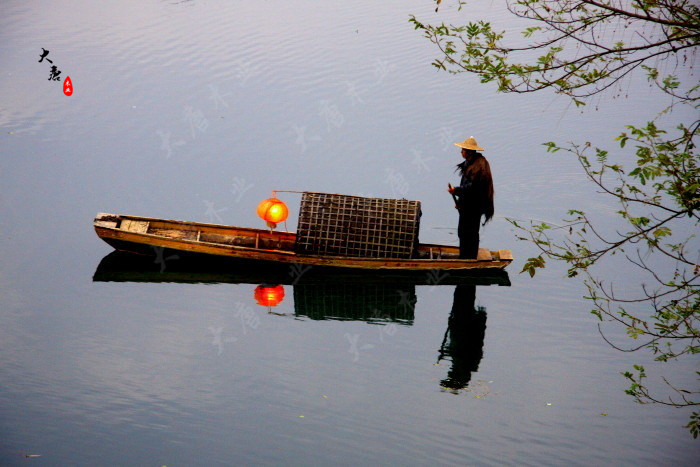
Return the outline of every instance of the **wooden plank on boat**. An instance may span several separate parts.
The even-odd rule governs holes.
[[[513,258],[511,250],[498,250],[499,256],[501,260],[513,260]]]
[[[123,219],[121,223],[121,229],[127,231],[137,233],[147,233],[148,231],[149,221],[144,221],[127,219]]]
[[[158,226],[159,227],[152,226],[148,232],[148,233],[165,237],[177,239],[195,240],[196,241],[199,234],[199,230],[188,229],[184,228],[177,228]],[[204,241],[211,241],[204,238],[201,239]],[[217,243],[226,243],[221,241],[217,241]],[[146,233],[145,231],[140,233]]]
[[[478,249],[477,257],[477,261],[490,261],[492,260],[492,256],[491,252],[487,249],[481,248]]]

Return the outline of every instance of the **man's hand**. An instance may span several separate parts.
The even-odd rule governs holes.
[[[457,203],[457,199],[455,193],[454,195],[455,189],[449,182],[447,191],[451,194],[456,204],[455,205],[455,209],[459,209]]]

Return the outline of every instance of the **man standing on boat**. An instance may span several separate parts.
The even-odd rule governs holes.
[[[458,234],[460,241],[460,258],[476,258],[478,253],[480,220],[482,215],[484,216],[484,225],[492,218],[494,213],[493,198],[494,194],[492,178],[489,164],[485,157],[478,151],[483,150],[472,135],[463,142],[453,143],[460,148],[464,161],[457,165],[457,170],[461,176],[460,186],[454,187],[448,183],[448,191],[454,196],[459,213]]]

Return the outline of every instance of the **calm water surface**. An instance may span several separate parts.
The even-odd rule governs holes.
[[[435,51],[406,21],[410,13],[432,21],[460,17],[448,8],[437,17],[430,1],[353,2],[81,2],[57,3],[9,1],[0,8],[1,61],[0,118],[0,464],[83,465],[379,464],[686,465],[697,459],[698,447],[684,428],[688,412],[634,404],[619,373],[640,362],[659,374],[690,374],[693,361],[654,368],[647,355],[618,353],[602,340],[579,286],[554,267],[530,279],[517,273],[532,247],[517,243],[503,216],[555,220],[564,210],[582,205],[604,218],[614,209],[583,183],[574,161],[542,152],[543,141],[609,141],[627,124],[663,104],[646,91],[634,100],[600,98],[585,114],[553,96],[502,96],[470,77],[438,73],[429,65]],[[292,283],[303,271],[291,270],[281,303],[274,307],[258,305],[255,295],[259,277],[183,273],[175,256],[140,268],[114,266],[109,247],[95,236],[90,222],[98,211],[262,227],[253,208],[273,190],[306,190],[422,200],[421,240],[455,244],[456,213],[445,187],[460,156],[451,143],[475,134],[495,172],[497,218],[483,231],[482,246],[512,249],[516,258],[505,287],[489,281],[446,286],[439,276],[427,277],[424,285],[337,281]],[[508,17],[488,2],[471,10],[511,29]],[[64,96],[61,81],[49,81],[51,65],[73,80],[74,95]],[[288,228],[294,230],[298,194],[281,194],[293,209]],[[608,337],[624,342],[624,331],[605,325]],[[610,270],[626,288],[636,277]],[[38,62],[43,48],[54,63]],[[630,93],[645,85],[630,81]]]

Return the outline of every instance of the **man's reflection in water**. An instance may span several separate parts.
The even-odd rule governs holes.
[[[447,357],[451,359],[452,365],[445,379],[440,382],[442,387],[456,392],[467,387],[471,379],[471,373],[477,371],[483,355],[483,347],[486,325],[486,312],[484,307],[475,308],[475,299],[476,285],[457,285],[455,289],[452,309],[449,317],[447,330],[439,353],[438,362]]]

